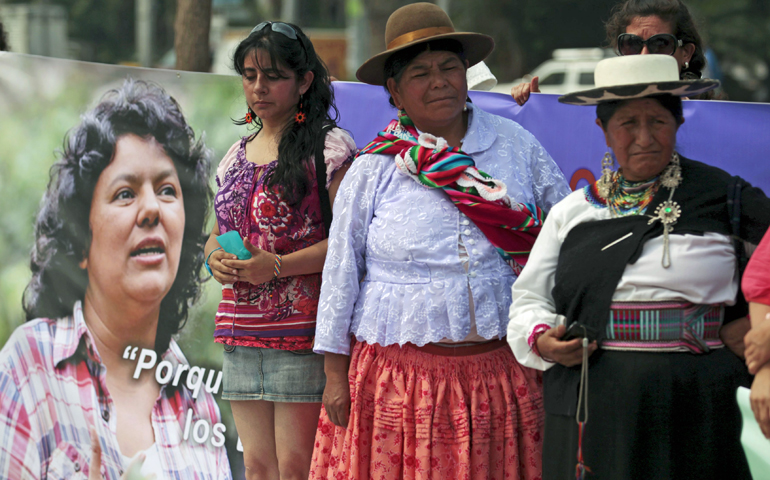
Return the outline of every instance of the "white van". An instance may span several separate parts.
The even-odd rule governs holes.
[[[584,49],[557,49],[553,51],[553,57],[537,67],[528,75],[509,83],[499,84],[491,91],[510,94],[511,88],[523,82],[530,82],[533,76],[539,76],[539,88],[542,93],[564,94],[577,91],[589,89],[594,87],[594,70],[597,63],[604,58],[616,56],[612,49],[588,48]]]

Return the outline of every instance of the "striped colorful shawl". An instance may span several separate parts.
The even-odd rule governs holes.
[[[541,209],[534,204],[524,203],[512,203],[506,194],[507,188],[504,183],[477,169],[473,159],[456,147],[449,147],[444,139],[425,133],[419,134],[410,119],[400,112],[398,120],[393,120],[376,138],[360,151],[358,155],[371,154],[393,155],[400,171],[426,187],[443,189],[460,211],[471,219],[482,231],[504,259],[513,261],[521,267],[525,265],[529,254],[542,225],[543,217]]]

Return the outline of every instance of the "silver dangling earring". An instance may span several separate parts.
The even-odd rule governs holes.
[[[401,109],[399,109],[399,111],[397,115],[398,117],[398,123],[395,128],[394,135],[401,137],[401,136],[405,130],[405,129],[402,124],[402,117],[406,117],[407,115],[405,110]]]
[[[687,70],[689,66],[689,62],[687,62],[685,61],[683,65],[685,71],[686,70]]]
[[[680,159],[678,153],[674,150],[671,160],[666,168],[665,168],[661,177],[661,183],[665,188],[673,189],[677,188],[681,184],[682,178]]]
[[[602,159],[602,173],[600,178],[596,183],[597,191],[600,196],[605,199],[609,198],[614,187],[614,173],[612,169],[614,165],[614,159],[609,151],[607,151]]]

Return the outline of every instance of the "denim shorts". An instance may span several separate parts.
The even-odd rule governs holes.
[[[309,350],[292,351],[254,347],[224,345],[223,376],[223,392],[221,398],[232,401],[245,400],[261,400],[275,402],[321,402],[325,385],[324,356],[316,354]]]

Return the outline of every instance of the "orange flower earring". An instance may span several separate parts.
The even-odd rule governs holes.
[[[300,96],[300,103],[299,101],[298,111],[295,115],[295,122],[300,125],[304,123],[306,119],[306,115],[302,110],[302,99]]]
[[[249,124],[253,122],[254,118],[254,116],[251,111],[248,111],[246,115],[245,116],[245,121]]]

